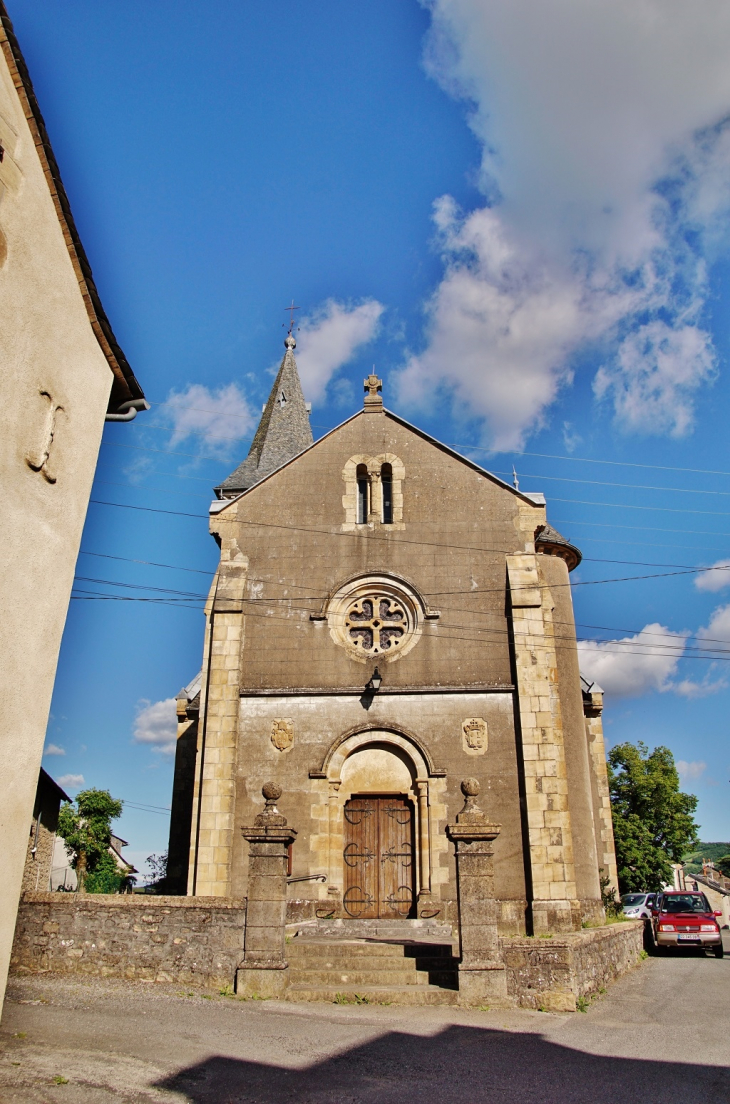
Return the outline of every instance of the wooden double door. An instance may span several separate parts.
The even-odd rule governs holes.
[[[353,796],[344,807],[344,888],[343,905],[347,917],[367,919],[372,918],[404,919],[413,914],[415,901],[414,822],[412,805],[408,799],[399,795],[383,796]]]

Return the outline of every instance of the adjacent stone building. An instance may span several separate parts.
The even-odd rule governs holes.
[[[0,350],[0,475],[3,491],[3,523],[0,539],[4,604],[0,633],[0,661],[3,677],[2,775],[0,779],[0,850],[4,859],[3,891],[0,895],[0,1005],[2,999],[26,857],[26,849],[59,650],[105,417],[126,422],[147,405],[141,388],[114,335],[103,308],[70,209],[32,84],[4,5],[0,2]]]
[[[174,787],[168,887],[173,893],[240,898],[247,893],[248,847],[241,830],[260,810],[262,785],[270,781],[283,789],[278,808],[298,834],[290,852],[289,919],[457,919],[455,860],[446,831],[463,805],[462,779],[479,780],[482,806],[501,830],[494,843],[494,889],[501,934],[575,930],[602,917],[601,874],[616,884],[599,689],[580,680],[569,576],[581,553],[548,524],[543,495],[522,493],[384,408],[378,378],[366,379],[364,408],[313,444],[290,333],[285,355],[248,457],[217,490],[209,524],[222,553],[208,601],[202,672],[178,697],[179,738]]]

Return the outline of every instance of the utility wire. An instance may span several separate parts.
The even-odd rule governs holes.
[[[710,469],[698,469],[676,466],[646,464],[634,462],[609,460],[552,454],[544,454],[530,451],[518,452],[491,449],[487,447],[472,444],[443,442],[448,448],[472,451],[481,451],[493,455],[527,456],[531,457],[585,463],[601,464],[650,470],[657,470],[726,476],[730,477],[730,472]],[[250,415],[238,415],[208,408],[189,407],[185,409],[214,414],[227,418],[238,418],[242,420],[250,421]],[[326,432],[330,432],[338,426],[323,426],[311,422],[312,428],[322,429]],[[167,406],[176,404],[169,402],[155,402],[149,399],[151,406]],[[233,440],[244,440],[246,435],[242,436]],[[136,428],[141,429],[147,428],[142,424]]]

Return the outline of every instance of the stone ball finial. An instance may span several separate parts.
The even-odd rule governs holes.
[[[284,343],[287,350],[291,350],[293,351],[296,347],[296,341],[292,332],[289,332],[286,337]]]
[[[278,801],[282,794],[282,787],[278,784],[274,782],[266,782],[262,788],[262,794],[268,803]]]
[[[461,791],[466,798],[474,797],[478,796],[480,789],[480,782],[475,778],[471,777],[463,780],[461,784]]]

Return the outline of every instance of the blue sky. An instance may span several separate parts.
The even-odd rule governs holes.
[[[170,699],[199,669],[203,622],[199,607],[217,556],[204,519],[212,487],[244,456],[280,355],[285,304],[299,303],[298,357],[316,437],[359,407],[362,377],[375,363],[390,407],[502,474],[516,464],[522,488],[547,494],[550,520],[585,551],[574,596],[586,668],[607,688],[606,737],[668,744],[681,762],[685,788],[698,794],[702,838],[729,840],[728,663],[730,574],[696,572],[730,557],[730,458],[727,453],[730,164],[730,11],[711,0],[576,5],[570,0],[382,0],[363,5],[344,0],[187,3],[122,6],[79,0],[14,0],[10,11],[32,75],[80,231],[117,336],[154,406],[133,425],[107,425],[59,667],[44,765],[56,777],[78,776],[137,805],[166,807],[171,793]],[[166,814],[127,806],[119,827],[137,864],[166,845]]]

